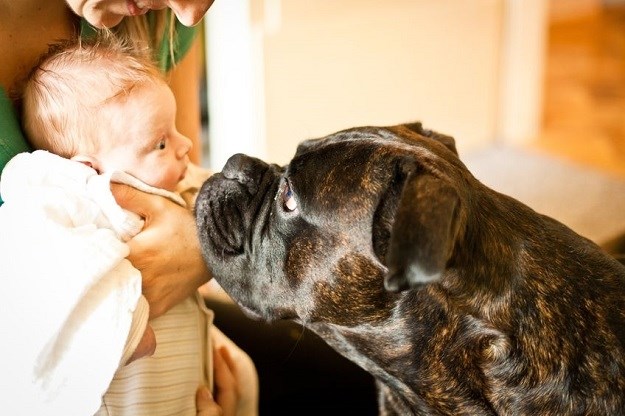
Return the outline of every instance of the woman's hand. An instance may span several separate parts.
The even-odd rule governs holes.
[[[128,242],[130,249],[129,261],[142,273],[143,294],[150,305],[150,319],[159,316],[188,296],[201,285],[209,280],[209,273],[202,257],[194,219],[192,212],[161,196],[145,193],[126,185],[111,183],[111,189],[119,205],[125,209],[136,213],[146,221],[143,230]]]

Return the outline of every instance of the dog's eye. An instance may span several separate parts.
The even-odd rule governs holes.
[[[284,208],[288,211],[294,211],[297,207],[297,203],[294,197],[290,186],[288,182],[289,181],[285,181],[283,186],[282,195],[282,201]]]

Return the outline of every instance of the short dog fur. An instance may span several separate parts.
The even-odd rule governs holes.
[[[372,374],[378,384],[380,414],[462,415],[625,415],[625,267],[590,241],[555,220],[538,213],[518,201],[487,188],[472,176],[458,157],[453,138],[412,124],[385,127],[361,127],[302,142],[289,165],[281,167],[239,154],[231,157],[221,172],[208,179],[202,188],[196,204],[196,217],[204,258],[221,287],[250,315],[268,320],[292,319],[315,331],[331,346]]]

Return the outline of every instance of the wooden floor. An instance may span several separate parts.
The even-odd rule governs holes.
[[[612,6],[594,15],[567,21],[554,22],[550,24],[546,72],[545,77],[543,133],[533,145],[541,149],[556,153],[581,163],[603,169],[608,172],[625,178],[625,8]]]

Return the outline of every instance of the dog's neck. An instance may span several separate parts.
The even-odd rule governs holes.
[[[338,326],[325,323],[314,323],[306,325],[320,336],[337,351],[370,373],[380,382],[389,387],[395,395],[400,394],[399,399],[408,403],[418,403],[422,400],[414,391],[415,386],[408,385],[404,379],[406,366],[409,366],[413,356],[412,348],[414,340],[402,334],[408,334],[412,332],[400,327],[402,324],[400,320],[391,321],[378,326],[374,326],[369,324],[352,327]],[[375,345],[385,346],[372,351],[366,347],[371,345],[372,338],[376,340]]]

